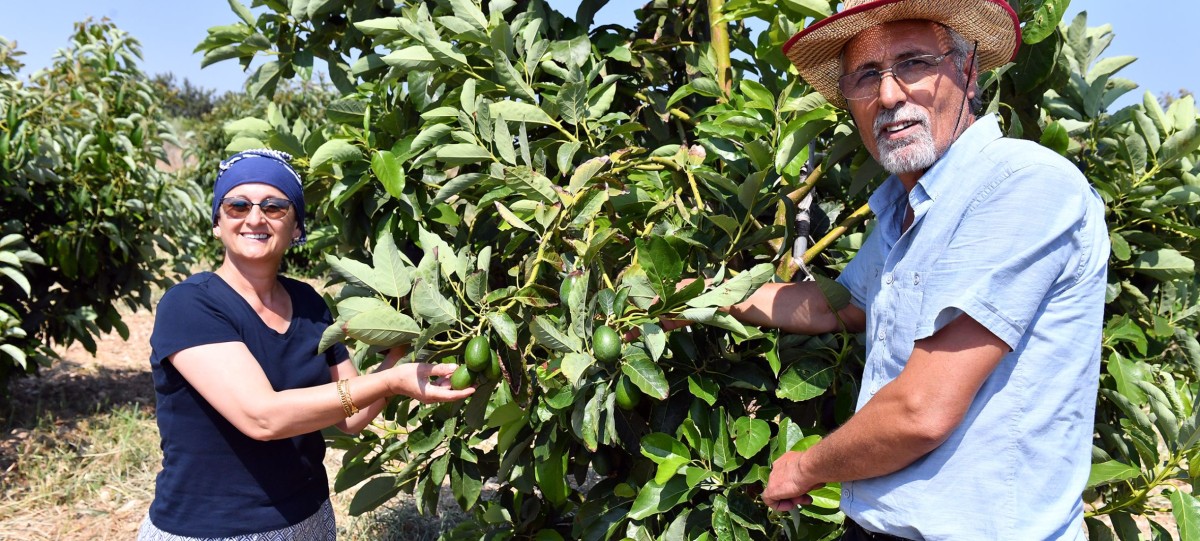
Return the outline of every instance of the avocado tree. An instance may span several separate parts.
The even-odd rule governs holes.
[[[364,513],[405,490],[429,513],[445,480],[474,518],[453,533],[454,538],[713,539],[823,539],[840,529],[837,485],[815,491],[813,505],[787,515],[771,514],[756,500],[770,463],[784,451],[809,447],[852,413],[863,356],[857,336],[793,336],[744,326],[720,311],[769,280],[816,279],[834,308],[848,300],[830,279],[861,243],[867,191],[882,177],[846,117],[794,76],[779,47],[793,32],[832,13],[835,1],[650,2],[638,11],[635,28],[592,24],[601,1],[584,1],[570,18],[536,0],[378,2],[262,0],[258,16],[233,0],[239,23],[214,28],[201,46],[208,62],[271,55],[250,77],[250,90],[269,95],[281,80],[311,73],[315,57],[325,61],[341,97],[328,106],[323,127],[246,122],[229,147],[268,146],[293,153],[340,247],[325,260],[344,286],[329,299],[338,319],[322,342],[348,341],[360,367],[369,368],[382,348],[410,343],[412,358],[465,362],[457,383],[472,381],[480,388],[467,403],[426,406],[397,400],[370,434],[334,441],[348,452],[334,486],[340,491],[360,484],[350,511]],[[1087,167],[1105,168],[1109,204],[1126,200],[1124,170],[1111,164],[1127,154],[1111,133],[1133,136],[1140,105],[1110,116],[1106,108],[1129,86],[1113,76],[1125,61],[1096,60],[1106,42],[1101,31],[1058,26],[1066,1],[1017,2],[1028,42],[1016,64],[983,76],[989,109],[1000,114],[1011,134],[1037,139]],[[1195,216],[1179,203],[1143,217],[1138,229],[1164,219],[1179,227],[1159,245],[1129,235],[1129,252],[1117,252],[1110,303],[1112,351],[1129,352],[1120,321],[1143,326],[1151,292],[1174,288],[1170,299],[1160,347],[1174,352],[1197,328],[1183,292],[1194,291],[1194,272],[1163,249],[1193,262],[1184,242]],[[1114,387],[1114,361],[1109,358],[1101,414],[1121,442],[1137,436],[1129,419],[1156,407],[1151,399],[1112,408],[1131,388],[1166,388],[1158,373],[1175,372],[1176,421],[1191,416],[1196,372],[1181,362]],[[1145,193],[1156,202],[1194,173],[1194,112],[1182,104],[1160,123],[1156,153],[1143,153],[1142,171],[1163,192]],[[1161,465],[1114,451],[1098,438],[1097,473],[1088,498],[1130,498],[1122,512],[1142,512],[1130,480]],[[678,317],[697,324],[666,332],[662,321]],[[754,37],[743,24],[749,18],[766,24]],[[489,479],[500,487],[486,499],[481,492]],[[1134,365],[1152,366],[1148,348]],[[1185,438],[1176,447],[1194,452],[1196,443]],[[1118,515],[1100,501],[1094,513]]]

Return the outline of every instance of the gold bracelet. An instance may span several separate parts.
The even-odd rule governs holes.
[[[359,410],[354,403],[349,392],[347,379],[342,379],[337,382],[337,392],[346,417],[349,417],[357,413]]]

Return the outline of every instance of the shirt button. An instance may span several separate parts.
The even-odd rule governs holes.
[[[890,286],[893,282],[893,273],[889,273],[884,276],[884,283]]]
[[[913,284],[916,285],[920,285],[921,279],[919,274],[918,273],[914,273],[913,280]]]
[[[877,339],[880,340],[884,340],[886,337],[886,332],[884,329],[880,329],[877,333]]]

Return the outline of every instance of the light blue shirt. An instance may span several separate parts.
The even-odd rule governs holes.
[[[942,445],[907,467],[889,475],[843,484],[841,507],[846,514],[867,529],[914,539],[943,540],[1083,540],[1081,494],[1089,475],[1109,246],[1102,201],[1080,172],[1067,160],[1035,143],[1003,137],[994,116],[979,118],[907,194],[896,176],[889,178],[868,200],[877,217],[873,232],[839,278],[867,315],[867,355],[858,409],[904,368],[917,340],[929,337],[958,316],[966,313],[1012,348],[981,387],[962,422]],[[907,202],[916,216],[909,230],[901,230]]]

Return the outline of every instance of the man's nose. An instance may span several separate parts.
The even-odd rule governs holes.
[[[886,109],[892,109],[898,105],[905,102],[907,98],[906,93],[900,82],[893,73],[888,72],[881,75],[878,94],[879,105]]]

